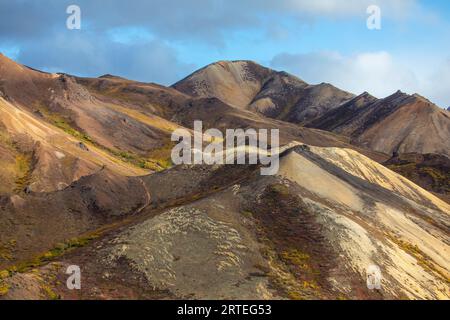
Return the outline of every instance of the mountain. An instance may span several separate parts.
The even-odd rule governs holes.
[[[208,127],[267,128],[279,128],[282,143],[288,143],[293,140],[324,146],[342,146],[351,147],[344,138],[322,131],[298,127],[291,124],[269,119],[245,110],[239,111],[217,100],[195,99],[176,90],[156,84],[142,83],[108,75],[97,78],[81,78],[63,74],[50,74],[31,69],[16,63],[4,56],[0,56],[0,114],[0,147],[5,151],[0,154],[0,176],[5,182],[0,188],[2,192],[27,191],[39,192],[61,190],[83,176],[96,172],[104,166],[121,175],[141,175],[166,168],[170,165],[170,151],[173,144],[170,140],[171,132],[177,128],[192,128],[194,120],[201,118]],[[218,106],[219,111],[214,114],[209,113],[211,105]],[[365,154],[381,160],[378,154],[362,150]]]
[[[399,91],[385,99],[377,99],[365,93],[353,99],[307,124],[306,126],[334,132],[350,137],[353,143],[372,150],[388,154],[399,153],[418,153],[423,154],[432,153],[450,156],[450,116],[448,112],[438,107],[426,99],[418,95],[409,95]]]
[[[176,89],[193,97],[216,98],[236,108],[255,111],[268,117],[301,124],[321,115],[353,97],[354,95],[338,89],[329,84],[309,85],[305,82],[285,72],[279,72],[261,66],[251,61],[222,61],[206,66],[172,86]]]
[[[450,119],[448,113],[417,94],[408,95],[400,91],[384,99],[377,99],[366,92],[356,97],[329,84],[310,85],[290,74],[269,69],[250,61],[221,61],[207,66],[194,73],[172,86],[179,91],[194,97],[216,98],[238,109],[254,111],[267,117],[323,130],[330,131],[349,137],[351,142],[364,148],[390,155],[394,152],[407,153],[434,153],[450,156]]]
[[[147,163],[141,160],[155,150],[164,149],[174,124],[166,125],[166,121],[157,117],[147,118],[143,114],[140,120],[128,115],[117,105],[96,98],[84,87],[78,84],[73,77],[62,74],[50,74],[37,71],[15,63],[1,55],[0,60],[0,146],[5,151],[1,158],[5,165],[0,170],[0,174],[7,183],[2,185],[3,192],[24,191],[48,192],[62,189],[83,176],[94,173],[105,166],[119,175],[141,175],[147,172]],[[148,159],[149,168],[158,169],[158,159]]]
[[[95,78],[40,72],[0,56],[0,299],[329,299],[446,299],[450,298],[449,273],[449,204],[442,200],[448,185],[448,159],[443,151],[428,155],[420,153],[445,145],[445,141],[435,137],[448,137],[445,118],[425,98],[400,94],[378,100],[368,94],[356,97],[326,84],[312,86],[288,74],[271,70],[250,62],[221,62],[208,66],[171,87],[139,82],[111,75]],[[204,129],[216,128],[223,132],[229,128],[280,129],[280,169],[275,176],[261,176],[260,165],[173,165],[170,156],[174,143],[170,139],[172,132],[180,128],[192,132],[194,120],[203,120]],[[403,150],[413,147],[422,151],[415,154],[396,153],[392,157],[369,142],[384,137],[396,140],[388,134],[402,134]],[[68,291],[66,270],[69,265],[82,265],[83,291]],[[382,290],[369,290],[366,283],[367,268],[377,264],[383,275]],[[395,172],[391,168],[437,194],[441,199]],[[314,128],[298,125],[314,123]],[[409,124],[414,120],[418,128]]]

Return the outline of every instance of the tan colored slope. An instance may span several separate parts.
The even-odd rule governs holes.
[[[158,116],[149,114],[146,114],[136,110],[124,107],[120,105],[115,104],[111,104],[107,106],[114,110],[130,117],[138,121],[165,132],[169,134],[178,129],[187,129],[175,123]]]
[[[122,175],[142,175],[148,172],[121,161],[102,150],[92,145],[87,146],[89,150],[85,150],[80,147],[80,140],[75,138],[61,130],[52,126],[30,114],[26,111],[0,98],[0,113],[2,121],[11,136],[20,135],[25,135],[38,144],[35,148],[36,163],[33,173],[33,179],[36,191],[50,191],[58,188],[57,185],[65,186],[85,175],[91,174],[105,165],[113,171]],[[55,171],[60,173],[55,176]],[[59,180],[61,181],[53,181],[53,179]]]
[[[413,202],[406,188],[417,189],[414,185],[403,186],[398,192],[388,189],[390,185],[402,185],[403,181],[396,181],[387,171],[378,173],[379,166],[368,159],[350,151],[333,148],[317,148],[300,145],[284,153],[281,159],[279,175],[262,177],[257,166],[180,166],[141,178],[148,190],[150,203],[148,208],[94,242],[57,259],[57,265],[83,265],[83,273],[87,280],[81,299],[135,298],[140,299],[373,299],[445,299],[450,298],[448,213],[437,208],[425,194],[418,194]],[[371,265],[379,265],[382,275],[382,286],[379,291],[367,289],[366,270]],[[22,274],[16,274],[6,281],[12,285],[10,297],[20,297],[25,291],[14,285],[22,278]],[[75,298],[63,282],[49,285],[64,299]],[[52,268],[51,275],[60,279],[66,276],[63,268]],[[351,166],[361,166],[361,173]],[[48,265],[38,269],[44,273]],[[358,158],[356,165],[351,161]]]
[[[351,174],[399,194],[418,203],[430,203],[450,215],[450,205],[440,199],[431,193],[427,191],[400,175],[382,165],[355,151],[350,149],[340,148],[323,148],[311,147],[311,151],[328,161],[338,166],[347,172]]]
[[[450,116],[448,112],[439,108],[422,98],[417,98],[399,108],[392,114],[376,123],[361,134],[357,139],[358,142],[372,150],[384,152],[390,154],[394,151],[401,153],[415,152],[423,154],[430,153],[442,154],[450,156]]]
[[[0,95],[3,95],[12,99],[17,103],[21,104],[28,107],[32,107],[37,101],[48,99],[59,89],[55,85],[56,81],[55,80],[59,78],[59,75],[37,71],[22,65],[6,57],[0,53]]]
[[[239,108],[246,108],[261,89],[262,83],[252,73],[250,68],[254,63],[246,61],[237,61],[231,62],[225,61],[221,61],[210,65],[192,74],[189,79],[183,80],[173,86],[174,88],[188,94],[197,97],[211,98],[215,97],[232,106]]]
[[[448,281],[450,274],[450,252],[448,227],[450,209],[449,205],[414,184],[367,158],[353,151],[336,148],[311,148],[311,152],[292,152],[282,159],[279,175],[296,183],[304,189],[303,199],[322,222],[338,248],[343,251],[349,268],[353,268],[363,276],[367,267],[373,263],[382,269],[385,289],[400,290],[410,298],[450,298],[450,287]]]
[[[109,150],[113,153],[131,154],[134,158],[145,157],[153,150],[163,147],[169,136],[167,130],[169,121],[165,121],[152,114],[154,110],[158,115],[162,107],[158,105],[153,107],[148,103],[143,103],[143,99],[137,99],[136,90],[144,90],[144,97],[146,93],[167,98],[167,92],[174,92],[174,102],[177,96],[182,96],[176,90],[150,85],[146,86],[122,79],[119,84],[124,91],[130,83],[129,91],[125,94],[125,98],[131,102],[115,99],[111,92],[104,92],[105,95],[94,95],[85,87],[77,82],[76,78],[63,74],[50,74],[36,71],[19,64],[1,55],[0,60],[0,91],[6,100],[21,108],[37,115],[50,124],[60,127],[68,131],[84,137]],[[147,116],[143,122],[138,113],[144,113],[148,111]],[[102,80],[115,84],[119,81]],[[143,88],[152,88],[146,92]],[[87,80],[82,83],[90,84]],[[113,97],[106,95],[111,93]],[[168,103],[162,97],[163,102]],[[115,104],[119,108],[114,109]],[[130,109],[129,113],[126,109]]]
[[[279,174],[280,175],[294,181],[309,191],[316,194],[322,198],[330,199],[353,210],[362,210],[363,204],[357,194],[358,190],[351,186],[332,174],[324,170],[310,160],[296,153],[292,153],[282,159]]]
[[[394,153],[412,153],[425,154],[432,153],[450,156],[450,113],[440,108],[418,94],[409,95],[397,90],[397,92],[383,99],[377,99],[365,93],[340,106],[308,124],[308,126],[330,131],[350,137],[353,143],[372,150],[392,155]]]

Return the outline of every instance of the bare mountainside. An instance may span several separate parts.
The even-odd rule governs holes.
[[[402,153],[433,153],[450,156],[450,117],[449,112],[438,107],[419,95],[409,95],[398,92],[384,99],[378,99],[366,93],[356,97],[329,84],[310,85],[286,72],[278,72],[261,66],[251,61],[238,61],[226,62],[222,61],[205,67],[172,86],[178,90],[195,97],[215,97],[237,108],[255,111],[269,117],[324,130],[335,132],[350,138],[353,143],[369,149],[391,155],[394,151]]]
[[[450,206],[392,171],[350,149],[309,147],[301,145],[285,151],[278,176],[262,177],[257,167],[239,166],[180,166],[141,178],[149,192],[150,204],[141,212],[89,234],[41,257],[22,264],[20,273],[11,264],[3,282],[9,289],[4,298],[49,298],[49,294],[65,299],[121,298],[156,299],[244,299],[448,299],[450,295],[448,230]],[[67,265],[83,265],[84,288],[79,292],[67,291],[64,285],[64,271]],[[379,265],[383,274],[382,290],[371,291],[366,288],[366,268],[373,264]]]
[[[331,131],[351,137],[354,143],[374,150],[390,154],[394,152],[401,153],[416,153],[423,154],[432,153],[450,156],[450,113],[438,107],[426,99],[418,95],[409,95],[399,91],[384,99],[377,99],[365,93],[312,121],[307,126]]]
[[[338,89],[329,84],[309,85],[305,82],[285,72],[278,72],[261,66],[251,61],[223,61],[208,65],[172,86],[176,89],[194,97],[215,97],[232,106],[238,108],[256,111],[266,116],[286,121],[302,124],[321,115],[325,112],[352,98],[352,94]]]
[[[350,131],[334,132],[300,126],[291,116],[310,121],[347,104],[363,106],[379,101],[367,95],[356,104],[353,96],[328,85],[310,86],[299,79],[246,62],[217,63],[202,94],[193,94],[188,79],[172,87],[134,81],[109,75],[98,78],[85,78],[40,72],[0,57],[0,299],[108,299],[112,298],[165,299],[189,298],[268,299],[450,299],[449,274],[449,205],[434,195],[380,164],[390,158],[387,154],[368,149],[370,145],[358,142]],[[222,131],[229,128],[279,129],[282,151],[278,175],[261,177],[259,165],[172,166],[170,134],[177,128],[192,130],[194,120],[202,120],[205,128],[217,128]],[[68,291],[65,286],[67,265],[82,266],[83,291]],[[366,270],[371,265],[379,265],[383,276],[382,289],[373,291],[366,287]],[[446,158],[417,155],[416,167],[444,165],[438,173],[445,172]],[[430,110],[425,99],[417,97],[391,99],[393,104],[419,106],[417,110]],[[440,115],[434,115],[435,122],[421,122],[431,134],[442,133]],[[436,192],[446,191],[440,184],[449,182],[446,178],[429,184],[414,180]],[[385,162],[396,170],[404,169],[405,155]],[[368,128],[373,118],[361,112],[362,128]],[[422,129],[405,137],[421,139]],[[275,108],[263,108],[268,100],[278,103]],[[414,179],[410,169],[402,174]],[[408,114],[406,108],[395,111]],[[383,119],[381,110],[375,118]],[[226,77],[219,74],[228,68]]]

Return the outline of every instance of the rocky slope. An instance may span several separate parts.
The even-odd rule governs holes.
[[[322,131],[303,128],[287,123],[270,119],[246,110],[238,110],[216,99],[194,99],[174,89],[154,84],[141,83],[108,75],[97,78],[78,78],[63,74],[52,74],[40,72],[18,64],[0,55],[0,145],[3,151],[0,155],[0,161],[4,164],[0,169],[0,175],[5,183],[0,188],[2,192],[9,193],[28,191],[48,192],[62,189],[81,177],[95,172],[104,166],[121,175],[140,175],[170,167],[171,133],[178,128],[192,129],[194,120],[203,119],[205,127],[234,128],[279,128],[282,144],[295,140],[322,146],[342,146],[351,147],[344,138]],[[388,159],[367,150],[359,150],[378,160]],[[211,114],[211,108],[218,109]]]
[[[338,89],[329,84],[310,85],[303,81],[285,72],[278,72],[261,66],[251,61],[221,61],[205,67],[172,86],[183,93],[196,97],[211,98],[217,98],[231,106],[241,109],[256,111],[266,116],[286,121],[302,124],[321,115],[353,97],[353,95]]]
[[[307,126],[331,131],[351,137],[353,143],[377,151],[389,154],[396,153],[418,153],[423,154],[432,153],[450,156],[450,116],[449,112],[438,107],[419,95],[408,95],[400,91],[384,99],[377,99],[365,93],[329,112],[311,122]]]
[[[449,156],[450,117],[448,113],[417,94],[411,95],[399,92],[383,99],[378,99],[367,93],[355,96],[325,83],[314,85],[310,85],[288,73],[275,71],[261,66],[251,61],[222,61],[207,66],[175,84],[172,87],[192,97],[216,98],[236,108],[254,111],[265,116],[310,127],[334,132],[349,137],[352,143],[371,150],[391,155],[394,151],[402,153],[435,153]]]
[[[44,179],[32,190],[47,191],[62,189],[54,186],[61,182],[66,186],[71,182],[104,166],[122,175],[141,175],[167,166],[171,132],[180,126],[162,118],[146,104],[140,107],[149,109],[147,113],[138,108],[140,101],[131,94],[129,99],[133,101],[132,107],[107,95],[101,96],[89,91],[90,87],[78,83],[76,78],[62,74],[50,74],[33,70],[0,56],[0,91],[3,95],[0,99],[3,145],[18,147],[16,140],[27,140],[31,146],[27,152],[33,155],[29,165],[31,174],[36,176],[34,180]],[[79,174],[76,170],[86,170]],[[39,170],[46,171],[39,174]]]
[[[77,249],[68,249],[66,254],[34,270],[20,273],[8,272],[10,276],[4,280],[9,289],[5,297],[49,298],[49,294],[65,299],[149,298],[168,299],[380,299],[448,299],[450,295],[448,230],[450,209],[449,205],[392,171],[350,149],[309,147],[301,145],[285,151],[281,159],[279,175],[260,177],[258,167],[234,166],[182,166],[142,178],[150,192],[151,203],[140,215],[112,227],[96,239]],[[82,266],[85,287],[80,291],[68,291],[65,287],[65,267],[73,264]],[[369,265],[379,265],[383,277],[381,290],[369,290],[366,286],[366,271]]]

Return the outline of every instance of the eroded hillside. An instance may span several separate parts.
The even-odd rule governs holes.
[[[7,280],[10,298],[28,293],[33,298],[45,297],[45,291],[29,289],[47,286],[60,298],[119,298],[270,299],[379,299],[442,299],[450,297],[448,247],[449,205],[395,173],[364,156],[347,149],[310,147],[302,145],[284,151],[278,176],[259,176],[258,167],[234,166],[182,166],[142,178],[150,193],[151,204],[140,214],[116,226],[95,240],[54,260],[50,264],[20,273],[11,272]],[[72,264],[83,266],[86,287],[78,295],[65,289],[64,284],[44,279],[63,279],[63,269]],[[365,284],[367,266],[377,264],[383,273],[382,290],[369,291]]]

